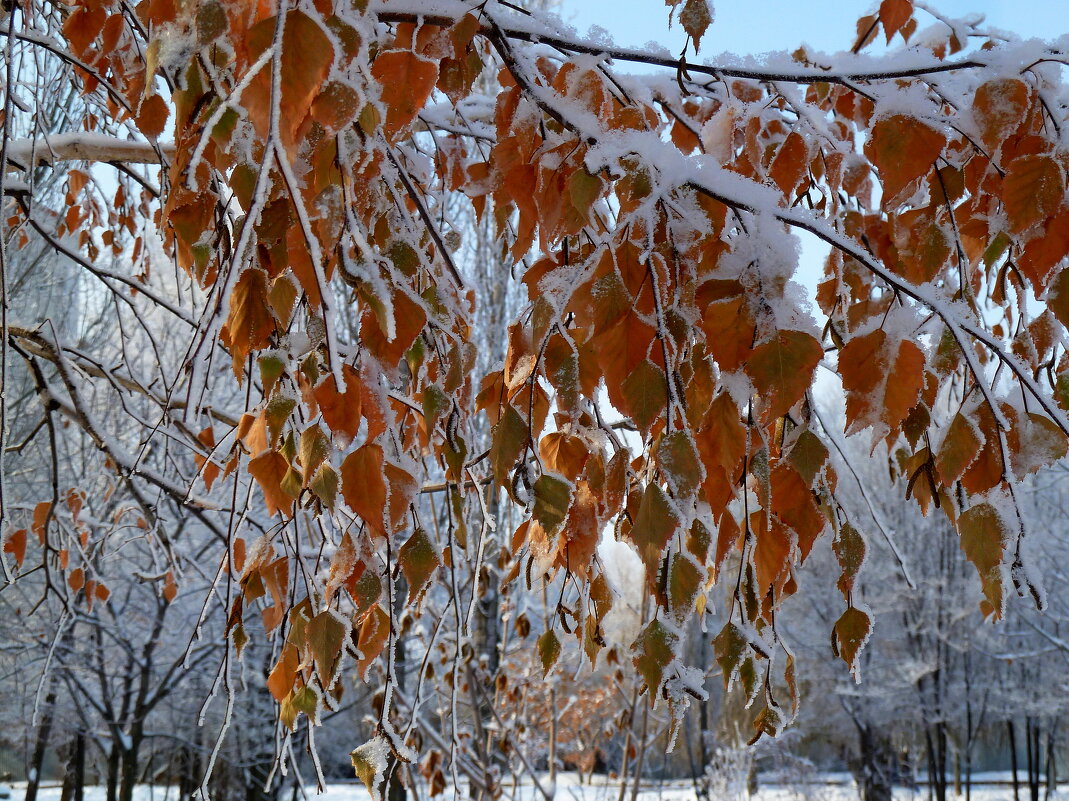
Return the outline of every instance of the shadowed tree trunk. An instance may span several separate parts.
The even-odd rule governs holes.
[[[875,726],[856,723],[858,731],[858,755],[851,765],[851,769],[857,784],[860,801],[892,801],[893,781],[896,760],[894,750],[884,730]]]

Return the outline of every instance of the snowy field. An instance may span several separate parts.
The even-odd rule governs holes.
[[[858,797],[853,781],[847,774],[826,774],[818,777],[819,781],[793,785],[771,781],[764,782],[748,801],[856,801]],[[576,774],[558,774],[556,801],[618,801],[619,783],[595,776],[592,784],[580,785]],[[1008,773],[991,773],[974,776],[971,801],[1013,801],[1013,791]],[[636,801],[693,801],[696,797],[692,784],[687,781],[659,782],[646,782]],[[320,795],[313,785],[305,790],[310,801],[370,801],[370,795],[361,783],[329,783]],[[174,787],[142,785],[135,790],[134,801],[177,801],[177,791]],[[541,801],[541,796],[530,784],[523,784],[514,795],[507,786],[503,797],[526,801]],[[927,788],[920,787],[915,791],[905,788],[896,788],[895,801],[927,801]],[[39,801],[60,801],[60,786],[50,785],[41,789],[38,796]],[[105,801],[105,787],[86,787],[85,801]],[[25,783],[13,783],[12,788],[12,801],[22,801]],[[440,798],[444,801],[453,801],[454,794],[448,788]],[[1021,800],[1028,801],[1028,789],[1022,778]],[[965,798],[964,791],[957,797],[949,786],[948,800]],[[1069,799],[1069,791],[1062,791],[1053,796],[1058,799]],[[730,795],[715,801],[731,801]],[[426,792],[420,792],[419,799],[426,799]],[[291,798],[287,792],[282,798],[287,801]],[[625,798],[631,799],[630,788]]]

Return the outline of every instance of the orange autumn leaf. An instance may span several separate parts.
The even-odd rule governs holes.
[[[375,444],[366,444],[349,454],[342,463],[340,473],[342,484],[342,495],[348,506],[363,519],[373,532],[381,537],[386,535],[385,520],[387,491],[384,475],[383,452],[381,447]]]
[[[409,50],[389,50],[378,55],[372,66],[372,74],[381,87],[382,99],[386,109],[384,131],[390,139],[396,138],[414,119],[425,104],[435,85],[438,75],[438,68],[435,63]]]
[[[924,176],[929,173],[946,144],[946,136],[915,118],[901,113],[879,120],[873,127],[870,139],[865,145],[865,153],[878,170],[883,186],[882,207],[889,210],[904,201],[906,193]]]

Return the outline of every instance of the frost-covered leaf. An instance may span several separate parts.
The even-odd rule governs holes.
[[[958,520],[958,528],[962,550],[978,572],[986,599],[990,605],[989,612],[997,618],[1002,616],[1004,609],[1004,582],[1002,566],[1004,551],[1011,537],[1011,531],[999,509],[993,504],[985,502],[973,506],[962,513]]]
[[[367,444],[348,455],[341,465],[342,493],[347,505],[362,518],[372,530],[380,536],[385,536],[384,517],[386,505],[386,486],[383,473],[383,452],[380,446],[373,444]]]
[[[686,0],[684,6],[679,15],[680,22],[687,34],[693,39],[695,50],[699,49],[701,39],[714,19],[709,0]]]
[[[656,581],[664,549],[680,524],[680,520],[667,495],[659,485],[651,482],[646,486],[630,535],[637,548],[646,570],[647,582],[653,585]]]
[[[639,363],[624,381],[621,388],[626,405],[624,409],[643,432],[648,431],[664,410],[668,399],[664,372],[649,360],[645,359]]]
[[[378,55],[372,66],[372,73],[382,90],[382,98],[386,113],[384,129],[388,136],[394,137],[411,123],[427,101],[437,81],[438,69],[435,63],[409,50],[389,50]]]
[[[841,570],[841,575],[836,585],[848,601],[853,589],[860,569],[865,559],[867,548],[864,537],[847,521],[839,528],[838,535],[833,543],[833,550]]]
[[[421,597],[439,564],[439,556],[426,531],[418,527],[412,535],[398,551],[398,561],[408,585],[408,602],[411,603]]]
[[[654,620],[641,632],[632,647],[634,652],[633,663],[646,683],[648,694],[652,699],[658,695],[665,676],[665,669],[675,658],[674,652],[679,638],[677,634],[668,628],[660,620]]]
[[[772,420],[782,416],[801,398],[812,382],[813,372],[823,356],[823,350],[815,338],[802,331],[785,330],[779,332],[774,338],[755,348],[746,365],[746,370],[762,399],[764,420]]]
[[[569,481],[545,472],[535,483],[533,487],[534,503],[533,516],[549,534],[554,534],[565,520],[571,500],[572,486]]]
[[[365,785],[373,801],[381,801],[380,788],[382,784],[388,767],[391,750],[388,742],[385,737],[378,735],[352,751],[350,755],[352,764],[356,775]]]
[[[332,683],[336,667],[341,655],[343,644],[349,629],[336,613],[326,610],[313,617],[307,624],[306,635],[308,646],[313,658],[317,672],[324,686],[328,686]]]
[[[980,129],[982,142],[992,152],[996,151],[1009,134],[1023,121],[1029,104],[1029,90],[1024,82],[1016,78],[1004,77],[986,81],[977,89],[973,101],[973,114]]]
[[[847,665],[856,681],[860,681],[858,658],[871,633],[872,627],[872,620],[868,613],[858,608],[851,606],[846,609],[834,625],[834,643],[838,654]]]
[[[738,672],[744,658],[749,651],[747,638],[739,627],[734,623],[728,622],[714,639],[713,643],[716,660],[720,667],[725,689],[729,689]]]
[[[1023,155],[1011,161],[1006,167],[1006,175],[1003,188],[1003,198],[1012,233],[1020,233],[1046,219],[1058,209],[1065,196],[1066,189],[1064,168],[1050,155]]]
[[[685,431],[676,431],[663,436],[658,452],[658,463],[666,478],[676,494],[686,496],[692,495],[701,484],[703,473],[698,452],[691,437]]]
[[[865,145],[865,153],[877,168],[883,185],[882,205],[885,210],[893,208],[906,199],[906,194],[924,176],[932,170],[936,160],[946,144],[946,137],[915,117],[904,114],[896,114],[879,120],[873,127],[869,141]]]

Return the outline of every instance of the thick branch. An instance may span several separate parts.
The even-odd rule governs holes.
[[[73,132],[32,139],[20,139],[9,142],[6,154],[9,169],[14,168],[23,170],[42,165],[66,161],[112,162],[131,164],[161,164],[160,154],[169,157],[175,153],[174,145],[124,140],[117,137],[83,132]]]

